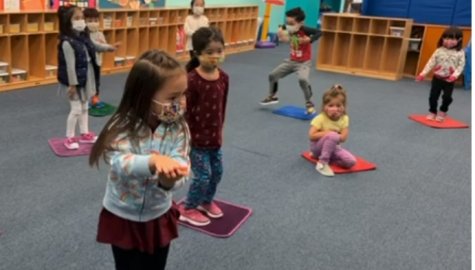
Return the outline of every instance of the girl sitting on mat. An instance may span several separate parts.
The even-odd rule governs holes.
[[[182,186],[189,173],[189,145],[190,137],[188,127],[183,116],[185,100],[184,93],[187,87],[186,72],[180,63],[164,52],[153,50],[141,55],[132,68],[127,78],[121,102],[116,112],[106,124],[93,147],[89,160],[91,166],[97,165],[102,157],[111,166],[106,187],[102,210],[99,217],[97,242],[111,244],[115,263],[117,269],[139,270],[144,269],[165,269],[170,243],[177,235],[177,221],[179,213],[172,201],[172,191]]]
[[[219,29],[211,27],[204,27],[197,30],[192,37],[194,52],[193,57],[187,65],[188,76],[187,107],[186,117],[191,131],[191,166],[194,176],[184,206],[181,210],[180,220],[196,226],[204,226],[210,223],[210,218],[219,218],[223,216],[223,212],[213,200],[223,173],[221,144],[229,84],[229,79],[227,74],[219,68],[219,64],[224,61],[224,39]]]
[[[340,166],[346,168],[350,168],[354,166],[356,162],[356,158],[348,151],[342,148],[340,144],[347,140],[349,132],[349,118],[346,112],[346,91],[339,85],[335,85],[323,94],[321,113],[312,120],[309,132],[310,144],[310,148],[312,155],[318,159],[316,170],[324,176],[334,176],[334,173],[328,164],[335,163]]]
[[[465,56],[463,48],[462,50],[463,36],[463,32],[454,26],[445,30],[438,42],[438,49],[434,52],[432,56],[421,73],[417,76],[416,81],[422,81],[427,74],[432,70],[434,70],[434,76],[433,76],[429,99],[429,113],[426,118],[429,120],[434,120],[438,122],[444,122],[449,106],[453,102],[452,95],[455,82],[462,72],[463,72],[465,64]],[[442,104],[440,107],[440,112],[438,112],[438,100],[442,92]]]

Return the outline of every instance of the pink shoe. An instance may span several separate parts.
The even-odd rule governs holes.
[[[79,144],[78,144],[76,139],[74,137],[70,137],[68,138],[64,141],[64,145],[67,149],[71,150],[74,150],[79,149]]]
[[[93,132],[88,132],[90,133],[81,134],[81,136],[79,140],[80,143],[88,143],[92,144],[96,142],[97,138]]]
[[[197,209],[206,213],[209,217],[214,218],[219,218],[223,216],[223,214],[222,210],[218,207],[216,203],[212,202],[209,204],[203,204],[197,207]]]
[[[184,207],[180,207],[180,212],[181,214],[179,218],[180,221],[187,222],[195,226],[205,226],[209,224],[210,222],[209,218],[204,215],[199,211],[196,209],[185,209]]]
[[[435,121],[438,122],[443,122],[445,119],[447,115],[447,113],[443,112],[439,112],[437,116],[435,117]]]
[[[434,121],[436,118],[436,114],[433,113],[429,113],[426,117],[427,120]]]

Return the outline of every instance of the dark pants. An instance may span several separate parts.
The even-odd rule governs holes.
[[[440,112],[447,112],[449,105],[453,102],[452,95],[454,88],[454,84],[438,78],[434,77],[432,80],[432,85],[430,93],[429,102],[429,107],[430,105],[429,112],[437,114],[438,100],[442,92],[443,93],[442,98],[442,104],[440,107]]]
[[[125,250],[115,246],[112,246],[113,255],[114,257],[116,270],[164,270],[166,265],[169,250],[169,246],[156,250],[155,254],[150,254],[141,252],[137,250]]]

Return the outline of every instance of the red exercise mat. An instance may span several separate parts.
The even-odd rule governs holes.
[[[93,144],[87,143],[89,144],[79,143],[79,149],[75,150],[72,150],[68,149],[64,146],[64,142],[67,138],[53,138],[48,140],[48,142],[51,148],[56,155],[60,157],[67,157],[82,156],[89,155],[91,151]]]
[[[334,164],[330,164],[330,166],[336,175],[337,174],[343,174],[359,172],[374,170],[376,169],[376,164],[374,164],[360,157],[356,157],[357,162],[356,163],[352,168],[346,169]],[[311,155],[310,151],[305,151],[300,155],[304,158],[314,164],[316,164],[318,160]]]
[[[179,224],[197,231],[216,237],[222,238],[226,238],[232,236],[247,220],[252,214],[252,209],[247,207],[234,204],[220,200],[213,200],[221,209],[223,213],[223,217],[216,219],[210,218],[211,223],[205,226],[198,227],[190,224],[186,222],[178,221]],[[177,203],[180,207],[184,202],[184,198]]]
[[[408,118],[414,121],[429,127],[440,129],[454,129],[467,128],[470,126],[469,125],[462,122],[454,119],[448,116],[447,116],[443,122],[439,122],[432,120],[430,120],[426,119],[426,115],[413,114],[408,116]]]

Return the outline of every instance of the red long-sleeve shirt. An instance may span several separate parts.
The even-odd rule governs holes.
[[[212,81],[207,80],[200,76],[198,72],[194,70],[188,73],[188,89],[186,93],[187,99],[187,108],[186,117],[191,133],[191,143],[192,147],[201,148],[220,148],[222,144],[222,133],[225,117],[227,98],[229,86],[229,76],[219,68],[219,79]]]

